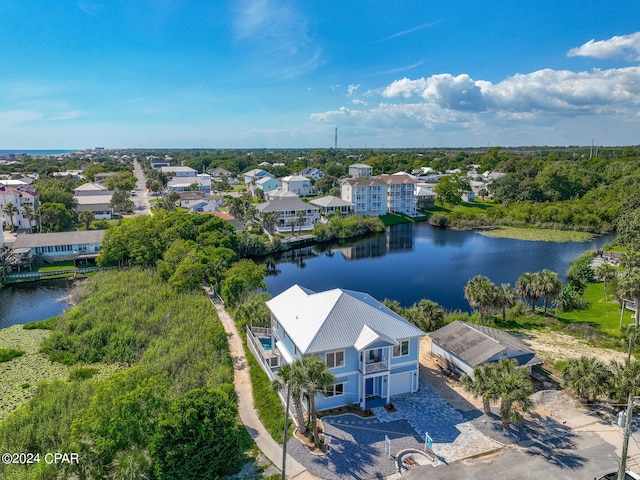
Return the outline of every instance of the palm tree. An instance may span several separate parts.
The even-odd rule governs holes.
[[[597,279],[603,281],[603,286],[605,295],[605,299],[608,300],[607,286],[607,282],[615,278],[617,270],[611,264],[604,263],[596,268],[595,275]]]
[[[506,322],[506,310],[515,306],[518,299],[518,295],[517,290],[512,287],[509,283],[502,283],[500,290],[500,306],[502,309],[502,319],[503,323]]]
[[[606,393],[609,385],[610,372],[605,364],[599,360],[593,357],[582,356],[578,359],[570,359],[562,370],[562,376],[565,382],[578,397],[582,403],[591,403],[600,395]]]
[[[620,264],[630,272],[635,268],[640,266],[640,251],[634,247],[630,246],[627,247],[627,251],[622,254],[620,258]]]
[[[309,413],[315,445],[320,446],[318,429],[317,428],[317,414],[315,404],[315,397],[319,394],[324,394],[328,388],[332,387],[335,382],[336,378],[328,369],[323,359],[314,355],[305,355],[300,360],[304,374],[304,381],[303,385],[309,402]]]
[[[290,219],[291,233],[292,237],[294,235],[295,227],[297,223],[297,217],[291,217]]]
[[[625,363],[621,363],[614,361],[611,362],[609,367],[611,371],[609,379],[609,392],[614,402],[622,403],[626,402],[630,393],[636,395],[640,394],[640,360],[636,360]]]
[[[12,229],[15,229],[14,219],[14,215],[18,212],[18,208],[11,202],[8,202],[3,209],[3,212],[9,216]]]
[[[298,210],[296,213],[296,217],[298,225],[299,233],[300,235],[301,229],[305,221],[306,216],[306,212],[303,210]]]
[[[32,226],[32,222],[35,217],[35,212],[32,206],[27,204],[23,206],[23,215],[28,221],[30,229]]]
[[[401,306],[395,303],[390,306],[385,302],[386,306],[403,316],[410,322],[422,330],[428,332],[436,330],[445,324],[445,316],[444,311],[439,304],[430,300],[423,299],[404,312],[397,309]]]
[[[538,293],[544,300],[544,316],[546,316],[549,303],[559,295],[562,291],[563,286],[561,281],[558,277],[557,273],[551,271],[547,269],[545,269],[536,273],[537,279],[537,287]]]
[[[268,212],[264,212],[260,214],[260,217],[263,228],[271,235],[274,233],[275,226],[278,221],[278,216],[277,212],[270,211]]]
[[[634,316],[636,328],[640,326],[640,268],[635,268],[630,272],[625,272],[620,278],[618,282],[618,295],[623,299],[631,299],[635,304],[635,312]],[[624,302],[623,307],[624,309]]]
[[[526,272],[520,276],[516,282],[516,288],[519,294],[529,302],[533,310],[535,311],[535,307],[540,297],[537,287],[537,276],[529,272]]]
[[[95,220],[95,216],[92,211],[84,210],[79,213],[78,217],[79,221],[83,223],[85,227],[85,230],[89,230],[90,225],[93,220]]]
[[[473,371],[473,375],[464,375],[461,380],[466,391],[482,399],[484,412],[485,414],[490,415],[491,411],[490,407],[492,402],[498,399],[497,386],[494,380],[494,376],[495,364],[489,363],[474,367]]]
[[[280,377],[272,382],[272,388],[276,391],[280,391],[288,385],[290,385],[293,404],[299,431],[304,434],[307,430],[302,402],[302,397],[304,393],[304,386],[302,380],[304,377],[304,372],[301,371],[302,366],[300,362],[296,362],[283,365],[278,374]],[[288,415],[289,412],[284,413]]]
[[[504,430],[509,430],[511,422],[518,422],[522,417],[520,411],[526,412],[531,408],[532,403],[529,397],[534,392],[529,374],[525,368],[520,368],[515,360],[511,359],[502,358],[494,366],[494,370],[491,374],[496,385],[497,395],[501,403],[500,410],[500,414]]]
[[[480,323],[483,324],[484,315],[496,307],[499,303],[499,288],[494,284],[486,276],[478,275],[469,280],[464,289],[464,295],[472,308],[477,307],[480,314]]]

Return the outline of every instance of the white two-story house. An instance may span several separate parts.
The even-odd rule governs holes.
[[[387,185],[385,181],[377,178],[362,178],[360,179],[347,179],[342,182],[341,187],[341,198],[344,200],[353,204],[353,213],[365,216],[381,216],[385,214],[387,210]]]
[[[295,285],[265,303],[271,312],[271,336],[272,346],[279,351],[282,362],[291,363],[305,355],[316,355],[322,358],[331,372],[336,378],[336,382],[325,394],[316,396],[316,407],[320,410],[355,404],[368,409],[367,402],[373,400],[389,403],[393,395],[418,391],[419,341],[424,333],[366,293],[340,289],[317,292]]]
[[[285,191],[292,192],[299,196],[311,196],[317,194],[315,189],[308,178],[298,175],[292,175],[281,178],[282,190]]]

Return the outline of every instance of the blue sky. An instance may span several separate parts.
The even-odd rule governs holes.
[[[370,0],[237,0],[233,1],[143,0],[1,0],[0,15],[0,149],[106,148],[321,148],[333,146],[334,128],[338,127],[339,147],[441,147],[543,145],[616,145],[640,145],[640,3],[636,0],[598,1],[564,1]]]

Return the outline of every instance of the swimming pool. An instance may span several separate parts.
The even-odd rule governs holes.
[[[272,350],[271,339],[270,337],[259,337],[259,340],[264,350],[268,350],[266,351]]]

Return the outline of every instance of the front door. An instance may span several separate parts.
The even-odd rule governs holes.
[[[372,397],[374,394],[374,379],[372,378],[367,378],[365,381],[365,397]]]

